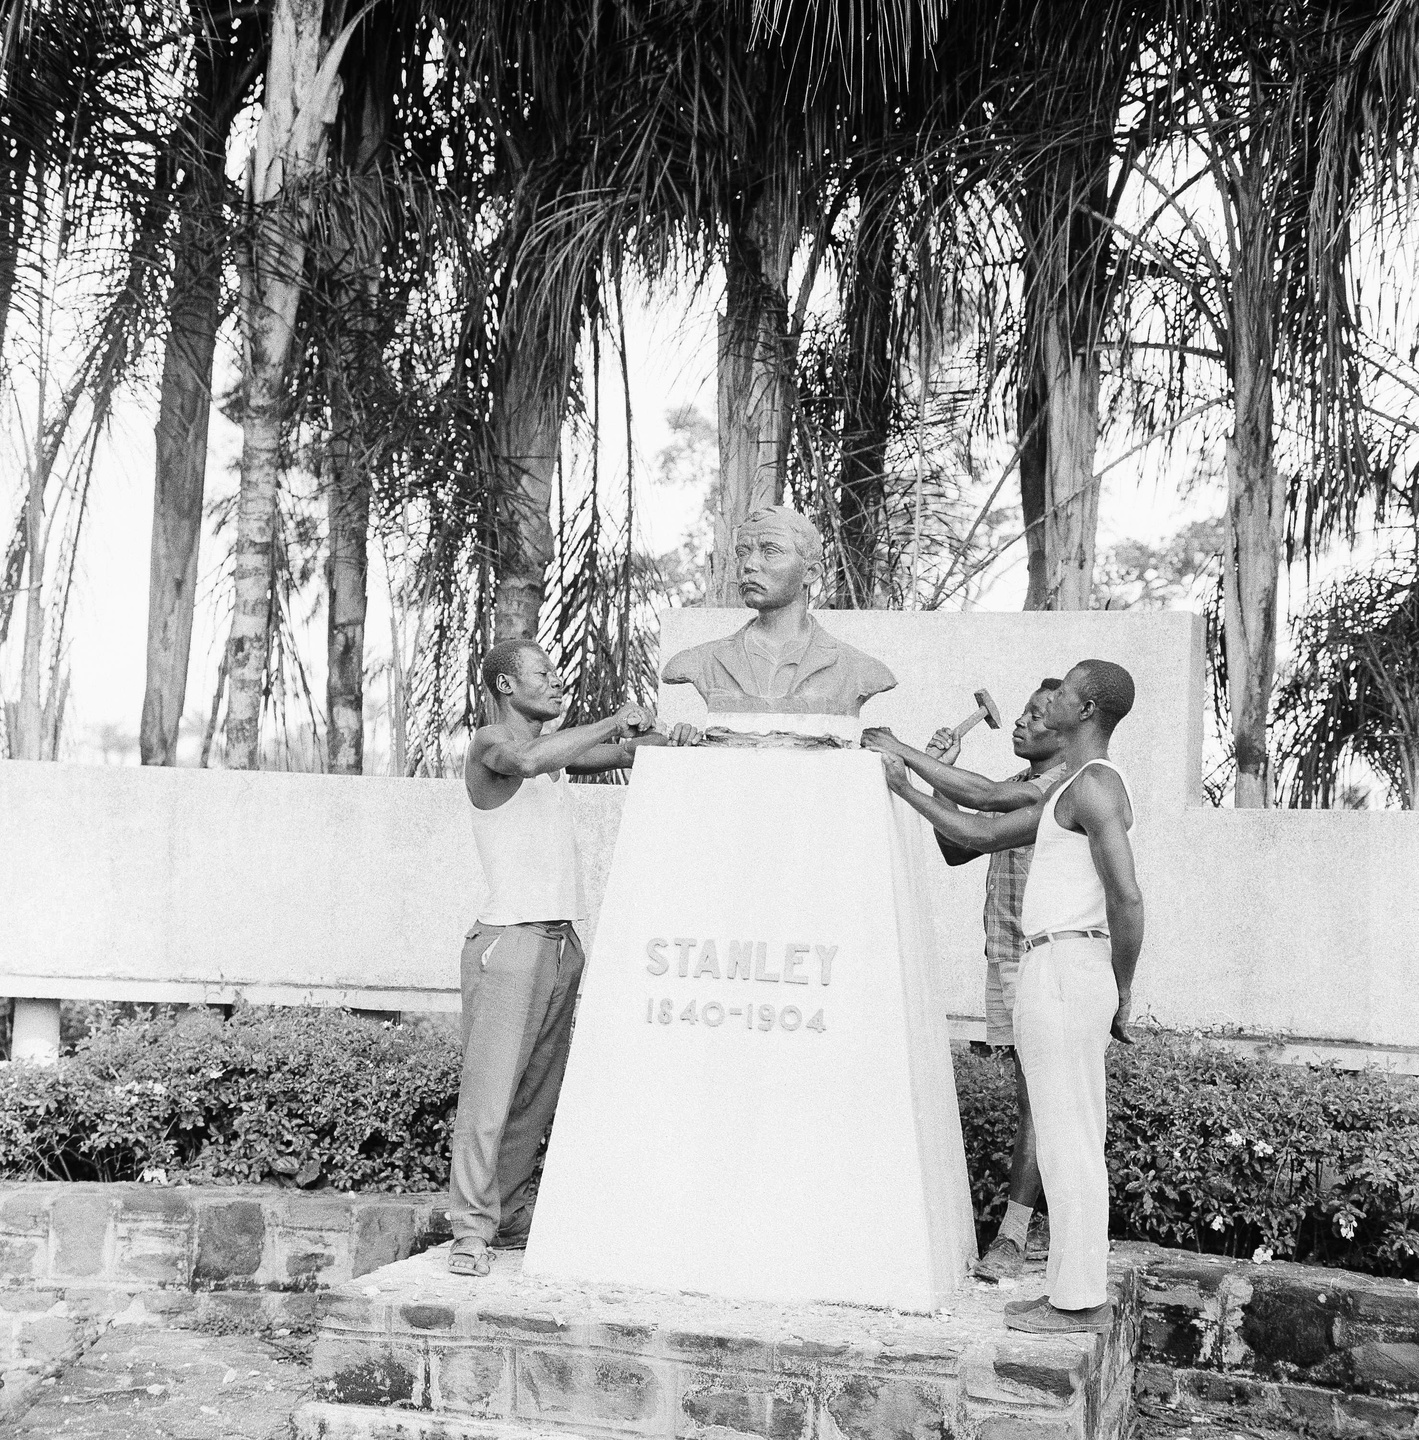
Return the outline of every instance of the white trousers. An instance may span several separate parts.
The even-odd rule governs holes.
[[[1107,1298],[1109,1191],[1104,1151],[1107,1120],[1104,1057],[1118,1000],[1109,940],[1078,938],[1051,942],[1028,951],[1021,964],[1014,1017],[1015,1042],[1025,1076],[1036,1133],[1037,1159],[1050,1217],[1050,1245],[1046,1291],[1052,1304],[1061,1309],[1083,1309],[1104,1303]]]

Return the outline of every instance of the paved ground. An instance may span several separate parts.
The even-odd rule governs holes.
[[[62,1436],[69,1440],[241,1440],[286,1440],[292,1410],[310,1396],[309,1339],[273,1335],[219,1334],[199,1330],[116,1327],[109,1329],[83,1357],[42,1389],[40,1398],[21,1419],[0,1427],[2,1440]]]

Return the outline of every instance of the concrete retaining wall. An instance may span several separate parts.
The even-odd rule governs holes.
[[[221,1003],[309,1003],[417,1010],[457,1009],[458,952],[483,894],[461,782],[7,762],[0,766],[0,995]],[[573,793],[591,893],[599,903],[624,795],[607,786],[576,786]]]
[[[6,763],[0,769],[0,994],[31,997],[328,1004],[411,1010],[456,1009],[460,938],[477,913],[483,890],[460,782]],[[922,744],[934,728],[969,713],[973,688],[988,684],[1009,720],[1040,677],[1091,653],[1122,660],[1137,676],[1140,697],[1114,748],[1133,781],[1139,821],[1134,841],[1150,918],[1136,997],[1140,1011],[1171,1027],[1231,1027],[1249,1035],[1294,1036],[1293,1055],[1314,1051],[1419,1070],[1419,968],[1409,963],[1419,929],[1419,814],[1392,812],[1226,812],[1198,806],[1203,674],[1200,621],[1190,614],[954,615],[853,612],[822,617],[827,628],[892,664],[900,687],[869,702],[864,716]],[[934,872],[936,924],[953,1030],[958,1037],[983,1038],[982,863]],[[594,923],[626,791],[619,786],[573,787]],[[665,653],[742,624],[743,612],[667,611]],[[1001,777],[1017,770],[1006,733],[976,728],[967,744],[966,763]],[[689,687],[665,687],[663,717],[692,719],[704,709]]]
[[[9,764],[0,766],[0,975],[0,994],[86,998],[339,1004],[419,1010],[457,1009],[457,955],[482,891],[459,783]],[[1137,996],[1140,1011],[1178,1028],[1233,1026],[1252,1034],[1287,1033],[1341,1046],[1363,1060],[1368,1047],[1388,1047],[1404,1069],[1419,1061],[1419,970],[1410,961],[1419,924],[1419,815],[1394,812],[1237,812],[1180,808],[1140,827],[1136,852],[1150,916]],[[937,932],[956,1034],[982,1035],[981,909],[985,865],[935,869]],[[625,790],[599,785],[573,789],[594,908],[610,859]]]

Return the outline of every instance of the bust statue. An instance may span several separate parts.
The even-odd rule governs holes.
[[[734,533],[740,595],[756,614],[734,634],[678,652],[666,665],[662,677],[667,684],[692,683],[705,701],[711,715],[758,714],[857,717],[865,699],[894,687],[897,679],[883,663],[828,634],[808,612],[808,589],[824,574],[823,542],[818,530],[807,518],[782,506],[754,510]]]

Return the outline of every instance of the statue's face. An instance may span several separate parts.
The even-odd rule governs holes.
[[[741,596],[747,606],[760,610],[773,610],[782,608],[800,597],[817,567],[809,564],[798,551],[788,527],[780,523],[769,521],[741,528],[735,541]]]

